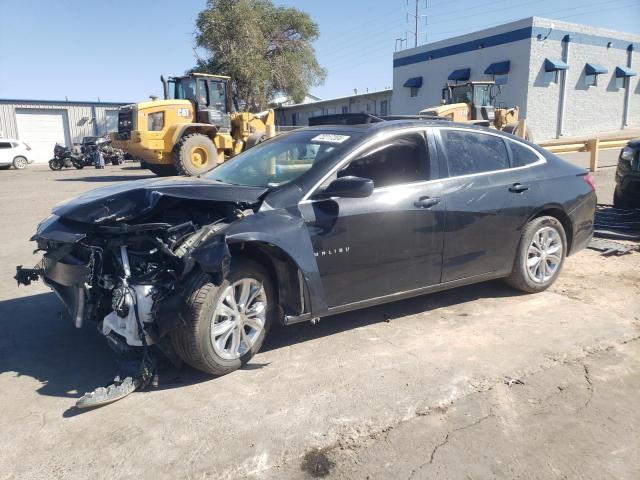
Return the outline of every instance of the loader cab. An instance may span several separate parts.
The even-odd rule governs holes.
[[[468,120],[486,120],[493,121],[495,113],[494,101],[499,91],[499,87],[493,82],[468,82],[463,84],[447,84],[442,91],[442,98],[443,104],[447,105],[463,103],[467,104],[469,115]]]
[[[221,130],[230,129],[230,121],[229,116],[230,106],[228,92],[228,82],[230,77],[195,73],[180,77],[170,77],[166,80],[161,77],[164,86],[166,99],[185,99],[190,101],[194,104],[196,112],[196,122],[217,125]]]

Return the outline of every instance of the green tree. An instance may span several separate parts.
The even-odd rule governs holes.
[[[208,0],[207,8],[199,14],[196,23],[196,45],[207,52],[207,58],[199,59],[193,71],[228,75],[233,80],[230,91],[235,108],[256,111],[265,109],[275,94],[286,94],[298,102],[302,101],[311,86],[322,84],[327,73],[318,63],[312,43],[319,35],[318,25],[312,21],[309,15],[294,8],[278,7],[273,5],[271,0]]]

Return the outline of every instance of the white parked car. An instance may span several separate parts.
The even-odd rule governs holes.
[[[30,158],[30,152],[31,148],[25,143],[15,139],[4,139],[0,138],[0,169],[5,169],[13,166],[17,169],[22,169],[26,168],[28,164],[33,163],[33,158]]]

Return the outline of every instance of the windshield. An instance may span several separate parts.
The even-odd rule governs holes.
[[[346,150],[361,134],[352,132],[324,132],[316,130],[304,130],[291,132],[254,147],[215,168],[205,175],[208,178],[236,185],[267,187],[276,187],[292,181],[307,171],[315,165],[328,159]]]

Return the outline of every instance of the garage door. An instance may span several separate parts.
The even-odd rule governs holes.
[[[16,117],[18,136],[20,140],[28,144],[31,148],[31,155],[35,162],[42,163],[46,163],[53,155],[53,150],[56,143],[60,143],[66,145],[70,145],[68,124],[66,111],[61,110],[16,109]]]

